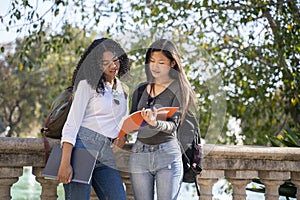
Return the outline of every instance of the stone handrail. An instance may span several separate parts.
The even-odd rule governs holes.
[[[278,188],[287,180],[291,178],[292,184],[293,182],[299,191],[300,185],[300,148],[280,147],[243,146],[223,145],[216,145],[206,144],[204,147],[204,154],[203,167],[204,171],[201,177],[198,178],[198,182],[201,188],[201,194],[202,192],[201,200],[212,199],[212,188],[214,183],[216,183],[219,178],[225,177],[233,186],[233,199],[246,199],[246,193],[245,189],[252,179],[257,178],[265,185],[265,200],[278,200],[279,196]],[[297,199],[300,199],[300,195],[298,191],[297,195]]]
[[[265,199],[270,200],[278,200],[279,196],[278,188],[286,180],[290,179],[299,190],[300,186],[300,148],[247,146],[217,145],[205,144],[203,148],[203,174],[198,178],[198,182],[201,192],[201,200],[209,200],[213,198],[212,188],[219,179],[224,177],[233,185],[233,199],[246,199],[246,186],[255,178],[259,178],[261,182],[265,184]],[[42,185],[41,199],[57,199],[57,181],[46,179],[41,175],[45,162],[45,156],[43,143],[40,138],[0,138],[0,199],[11,199],[10,190],[12,185],[17,182],[19,177],[23,175],[23,166],[32,166],[36,180]],[[117,155],[118,164],[126,189],[128,199],[133,199],[128,169],[128,163],[130,144],[127,144],[124,149],[119,151]],[[58,140],[49,139],[50,145],[59,144]],[[97,199],[93,191],[90,199]],[[299,191],[296,199],[300,199]]]

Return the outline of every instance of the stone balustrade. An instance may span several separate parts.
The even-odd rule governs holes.
[[[234,200],[246,199],[246,186],[255,178],[259,178],[261,182],[265,185],[265,200],[278,200],[279,196],[278,188],[286,180],[290,179],[299,190],[300,186],[300,148],[244,146],[218,145],[205,144],[203,149],[204,153],[203,164],[203,173],[198,179],[201,192],[201,200],[208,200],[213,199],[212,188],[217,181],[222,178],[226,178],[232,185],[233,191],[232,195]],[[47,199],[48,200],[57,199],[57,181],[46,179],[41,175],[45,162],[45,156],[43,143],[41,139],[37,138],[0,138],[0,199],[6,200],[11,198],[10,190],[12,185],[17,182],[19,177],[22,176],[24,166],[32,166],[32,172],[36,177],[36,181],[42,185],[41,200]],[[126,189],[128,200],[133,199],[128,169],[128,163],[130,143],[124,149],[120,150],[117,156],[118,164]],[[49,139],[50,145],[59,144],[58,140]],[[93,191],[90,199],[97,199]],[[300,195],[298,191],[296,199],[300,199]]]

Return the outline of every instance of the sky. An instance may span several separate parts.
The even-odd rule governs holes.
[[[19,37],[22,38],[27,35],[28,35],[28,29],[33,28],[30,26],[22,26],[23,30],[19,33],[16,32],[17,28],[18,28],[22,27],[19,25],[24,23],[22,20],[23,18],[16,23],[9,27],[10,28],[9,32],[7,32],[6,27],[2,24],[0,24],[0,43],[4,43],[13,42]],[[52,1],[38,1],[29,0],[29,2],[36,10],[39,14],[41,16],[50,8],[53,3],[52,2]],[[4,22],[8,25],[9,15],[6,14],[9,12],[11,4],[11,0],[1,0],[0,14],[1,16],[5,16],[4,18]],[[45,15],[46,21],[46,22],[50,22],[54,24],[58,20],[60,20],[56,18],[54,21],[52,14],[51,16],[51,12],[49,12],[49,13]],[[29,11],[29,9],[25,10],[27,9],[22,8],[20,10],[22,14]],[[24,22],[27,23],[29,22]]]
[[[50,12],[45,15],[45,19],[46,23],[51,23],[50,26],[51,24],[53,30],[59,30],[61,26],[63,23],[63,21],[61,21],[62,15],[65,14],[64,19],[68,20],[69,22],[73,20],[75,22],[81,21],[80,17],[82,16],[74,14],[74,10],[72,6],[68,6],[67,11],[64,13],[64,9],[61,9],[59,15],[56,17],[53,16],[53,13]],[[4,26],[1,22],[0,25],[0,44],[3,43],[14,42],[18,36],[22,38],[28,34],[28,29],[32,30],[32,26],[28,26],[24,27],[23,25],[23,31],[20,33],[16,33],[17,28],[15,24],[13,24],[10,28],[9,32],[6,31],[6,26]],[[53,5],[53,1],[39,1],[29,0],[29,2],[33,7],[39,14],[41,16]],[[10,8],[11,0],[1,0],[0,12],[0,16],[6,16],[4,17],[4,21],[7,25],[8,24],[9,16],[7,14]],[[109,25],[109,21],[111,21],[112,20],[107,20],[102,18],[102,19],[99,24],[98,27],[102,27],[102,30],[103,29]],[[20,9],[21,13],[24,12],[28,12],[30,9],[25,10],[23,7],[22,9]],[[17,23],[20,24],[18,25],[23,24],[22,17]],[[114,16],[111,17],[114,18]]]
[[[7,32],[4,26],[2,25],[4,24],[0,24],[0,43],[4,43],[14,41],[16,39],[17,35],[18,34],[14,32],[16,31],[13,31]],[[0,13],[1,17],[2,16],[7,13],[7,12],[9,8],[9,2],[11,1],[7,0],[1,0]]]
[[[16,31],[17,29],[16,24],[13,24],[13,25],[8,28],[10,28],[9,32],[7,31],[5,26],[1,23],[0,24],[0,44],[3,43],[13,42],[17,39],[15,38],[21,37],[21,38],[28,34],[28,31],[22,31],[21,33],[17,33]],[[1,0],[0,15],[3,16],[4,16],[4,21],[7,25],[8,24],[9,16],[8,14],[11,7],[11,0]],[[49,6],[51,3],[52,5],[51,1],[47,1],[39,4],[39,1],[37,1],[29,0],[30,4],[37,8],[40,14],[41,13],[45,10],[45,6]],[[17,23],[17,25],[23,24],[22,17]],[[27,11],[28,13],[28,10],[22,9],[20,9],[21,13],[25,11],[26,12]],[[29,27],[26,29],[26,26],[25,29],[22,30],[27,30]]]

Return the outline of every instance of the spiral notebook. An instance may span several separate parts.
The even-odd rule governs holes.
[[[88,150],[84,148],[78,148],[74,147],[72,153],[71,164],[73,168],[73,174],[72,181],[75,182],[83,183],[88,184],[90,183],[94,167],[95,167],[96,161],[98,155],[98,151],[94,150]],[[56,179],[60,164],[61,160],[62,150],[60,146],[61,145],[54,145],[52,149],[49,157],[45,167],[42,174],[45,178]]]

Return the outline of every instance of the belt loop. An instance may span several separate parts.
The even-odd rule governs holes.
[[[155,145],[151,145],[150,148],[150,152],[154,152],[155,150]]]

